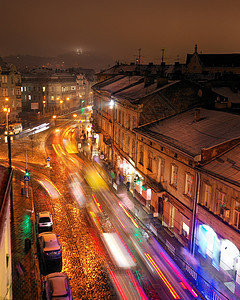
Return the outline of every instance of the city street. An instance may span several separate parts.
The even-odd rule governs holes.
[[[37,135],[27,136],[12,141],[12,159],[15,172],[13,185],[14,201],[14,236],[19,245],[13,245],[13,259],[14,271],[13,294],[15,299],[41,299],[44,294],[44,277],[47,273],[61,270],[53,268],[49,271],[44,265],[37,251],[36,242],[37,231],[35,227],[35,215],[41,211],[50,211],[53,216],[53,231],[57,233],[62,249],[63,256],[62,271],[68,274],[74,299],[200,299],[197,294],[148,230],[133,216],[128,211],[128,199],[120,199],[104,180],[104,170],[99,169],[95,162],[86,158],[83,153],[79,154],[76,139],[79,129],[76,121],[58,126]],[[33,246],[29,252],[24,251],[24,241],[30,237]],[[26,167],[30,173],[28,188],[23,179]],[[80,148],[85,150],[87,156],[90,145],[86,144]],[[7,154],[5,143],[1,147],[3,156]],[[23,277],[19,271],[19,262],[22,267]],[[86,126],[81,125],[81,130],[86,130]],[[30,260],[30,268],[26,268]],[[3,161],[7,157],[1,157]]]

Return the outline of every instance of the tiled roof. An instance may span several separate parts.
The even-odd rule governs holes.
[[[169,144],[192,156],[195,156],[201,154],[201,149],[205,148],[209,148],[235,138],[240,138],[240,116],[224,112],[204,109],[200,108],[200,120],[196,122],[194,119],[195,109],[190,110],[149,124],[135,129],[135,131],[158,140]]]
[[[236,147],[224,154],[218,158],[207,164],[201,169],[205,170],[204,169],[219,176],[219,177],[238,183],[239,186],[240,184],[240,146],[236,146]]]

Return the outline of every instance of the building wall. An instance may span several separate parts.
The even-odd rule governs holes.
[[[3,226],[3,232],[0,241],[0,264],[1,268],[0,277],[0,298],[3,299],[12,299],[12,291],[11,287],[12,277],[12,268],[11,247],[11,238],[10,217],[10,202],[8,198],[8,203],[6,213],[4,217],[4,223],[0,225]]]

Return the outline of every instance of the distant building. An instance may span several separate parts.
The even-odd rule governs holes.
[[[43,114],[48,112],[52,112],[63,111],[71,109],[74,107],[79,107],[79,101],[77,101],[76,92],[76,80],[75,76],[69,73],[61,72],[56,73],[51,70],[45,70],[47,71],[39,70],[41,71],[28,73],[22,75],[22,94],[23,112],[26,113],[34,112]]]
[[[195,52],[192,54],[187,54],[186,63],[186,72],[190,77],[194,78],[198,78],[215,79],[227,74],[240,74],[240,53],[226,54],[199,54],[197,50],[197,45],[195,45]]]
[[[0,108],[1,106],[0,115],[0,122],[5,124],[6,120],[6,113],[3,112],[3,108],[6,107],[10,108],[9,118],[9,122],[17,121],[22,110],[21,93],[21,74],[19,73],[14,65],[7,65],[0,56]]]

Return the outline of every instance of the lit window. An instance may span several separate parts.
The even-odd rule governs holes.
[[[185,188],[185,195],[188,195],[186,196],[192,197],[193,191],[193,175],[187,173],[186,175]]]
[[[183,236],[188,237],[189,235],[189,226],[183,222],[182,227],[182,232]]]
[[[51,96],[51,100],[54,100],[54,96]]]
[[[174,186],[175,187],[177,187],[178,171],[178,167],[176,165],[172,165],[171,168],[171,173],[170,184]]]
[[[28,95],[28,99],[31,100],[31,95]]]
[[[2,75],[2,83],[7,83],[7,75]]]
[[[163,182],[164,170],[164,168],[165,162],[163,158],[159,157],[158,159],[157,174],[157,181],[159,182]]]
[[[225,193],[223,193],[220,191],[216,191],[216,213],[223,217],[224,215],[224,211],[226,207],[226,197]]]
[[[46,89],[45,87],[42,87],[43,91],[44,93]]]
[[[235,205],[234,216],[234,223],[233,223],[236,228],[240,230],[240,203],[237,201],[235,201]]]
[[[212,187],[208,184],[204,183],[203,192],[203,198],[201,204],[207,207],[209,207],[211,202],[212,194]]]
[[[22,88],[21,86],[21,92],[25,91],[24,90],[23,86]]]

